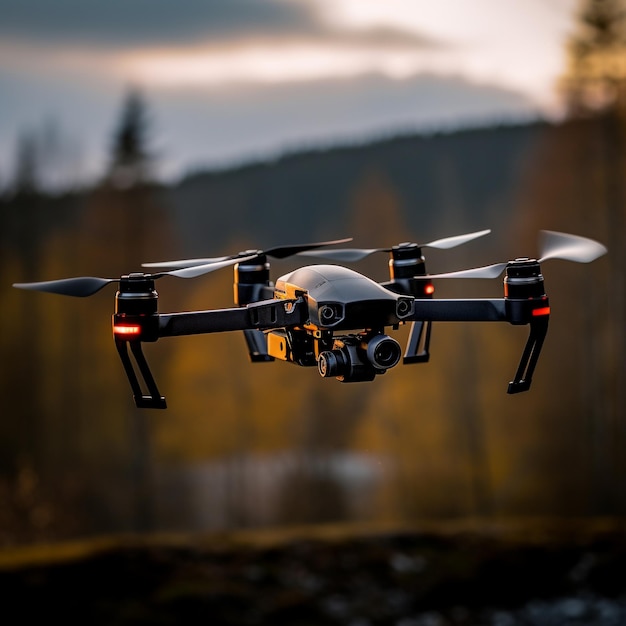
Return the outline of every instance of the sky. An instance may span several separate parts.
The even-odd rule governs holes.
[[[19,137],[35,137],[42,159],[42,175],[50,186],[90,181],[104,170],[124,99],[131,88],[139,90],[147,104],[151,146],[161,178],[174,181],[190,170],[226,166],[280,155],[286,152],[366,141],[402,132],[430,131],[560,114],[556,83],[566,67],[565,44],[574,27],[578,0],[176,0],[108,0],[104,2],[69,0],[0,0],[0,187],[11,179]]]

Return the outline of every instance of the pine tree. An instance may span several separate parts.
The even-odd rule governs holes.
[[[624,109],[626,96],[626,0],[584,0],[579,14],[577,31],[568,43],[569,67],[564,83],[570,113],[578,114],[618,105]]]
[[[137,90],[131,90],[127,95],[124,103],[118,129],[114,132],[111,161],[107,177],[108,182],[113,186],[120,189],[126,189],[151,182],[152,174],[151,169],[152,161],[147,144],[148,125],[147,110],[143,97]]]
[[[15,160],[15,169],[13,177],[12,190],[14,194],[18,195],[22,194],[31,195],[36,193],[39,187],[39,160],[36,142],[33,134],[24,132],[18,137]]]

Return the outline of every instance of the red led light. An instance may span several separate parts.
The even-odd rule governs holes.
[[[550,313],[550,308],[551,307],[548,306],[544,307],[533,309],[532,314],[533,317],[549,315]]]
[[[427,284],[424,289],[424,291],[426,295],[430,295],[434,293],[435,289],[434,285],[430,284]]]
[[[113,330],[114,334],[130,336],[135,336],[141,334],[141,326],[137,325],[114,325]]]

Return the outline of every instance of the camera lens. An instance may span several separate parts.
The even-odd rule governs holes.
[[[411,313],[412,309],[412,302],[407,299],[398,299],[396,306],[396,312],[397,316],[401,319]]]
[[[332,322],[335,317],[335,311],[331,306],[327,305],[320,306],[319,313],[320,321],[327,323]]]
[[[321,352],[318,358],[318,368],[319,372],[322,377],[334,377],[341,376],[344,372],[345,360],[344,362],[343,354],[338,350],[331,351],[325,351]]]
[[[401,348],[397,341],[386,335],[377,335],[370,340],[367,345],[367,357],[371,364],[380,369],[388,369],[394,366],[399,362],[401,355]]]

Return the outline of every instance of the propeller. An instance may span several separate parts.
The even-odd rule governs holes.
[[[544,230],[540,232],[540,246],[542,253],[539,262],[554,258],[559,259],[568,260],[581,263],[590,263],[608,252],[606,246],[594,240],[579,236],[555,231]]]
[[[229,261],[239,262],[260,256],[269,256],[274,258],[281,259],[306,251],[321,247],[350,242],[353,238],[345,238],[337,240],[313,243],[286,245],[277,246],[263,250],[250,250],[239,252],[238,254],[218,257],[189,259],[171,261],[143,263],[142,267],[161,268],[183,268],[196,266],[214,262]]]
[[[550,259],[559,259],[582,263],[590,263],[608,252],[607,248],[597,241],[581,236],[543,229],[540,233],[540,245],[541,255],[537,262],[541,263]],[[480,278],[487,279],[499,277],[507,266],[509,262],[504,262],[481,267],[426,276],[429,278]]]
[[[299,252],[298,255],[307,257],[324,258],[341,262],[356,262],[378,252],[392,252],[391,246],[384,248],[360,248],[340,249],[317,251],[307,251]],[[490,229],[439,239],[423,244],[415,244],[408,242],[402,243],[397,247],[427,247],[439,249],[449,249],[483,236],[491,232]]]
[[[110,283],[119,282],[121,278],[79,277],[38,282],[14,283],[12,287],[29,290],[79,297],[86,297],[94,294]],[[154,274],[131,274],[130,277],[137,276],[137,278],[152,279],[158,279],[164,276],[172,276],[180,278],[194,278],[234,264],[239,261],[251,259],[255,256],[247,256],[240,259],[228,259],[176,270]]]

